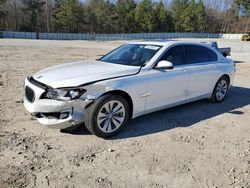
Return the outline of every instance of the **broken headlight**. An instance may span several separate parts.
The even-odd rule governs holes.
[[[78,88],[80,89],[51,89],[46,92],[43,96],[45,96],[42,98],[51,99],[67,101],[75,99],[79,97],[83,94],[87,92],[86,91],[85,89]]]

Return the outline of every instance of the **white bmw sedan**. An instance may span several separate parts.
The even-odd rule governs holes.
[[[204,99],[210,99],[210,101],[218,103],[224,100],[227,94],[228,90],[234,79],[235,69],[234,63],[208,44],[174,41],[151,41],[146,42],[132,42],[121,46],[96,61],[78,62],[54,66],[41,71],[32,76],[27,77],[25,81],[25,87],[24,106],[31,114],[37,118],[39,122],[53,128],[64,129],[74,125],[84,123],[86,127],[89,131],[97,136],[104,138],[112,136],[119,132],[130,119],[152,112],[197,100]]]

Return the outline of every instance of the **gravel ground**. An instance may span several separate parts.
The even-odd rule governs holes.
[[[218,40],[220,46],[232,46],[232,59],[236,60],[237,72],[235,81],[226,100],[220,104],[214,104],[203,100],[143,116],[131,121],[119,135],[108,140],[104,140],[89,134],[83,125],[68,133],[63,133],[58,130],[49,129],[38,123],[24,108],[22,102],[24,78],[46,67],[57,64],[79,60],[94,59],[125,42],[122,41],[113,42],[75,41],[40,41],[30,40],[0,39],[0,174],[0,187],[116,187],[235,187],[250,188],[250,53],[250,43],[245,43],[235,40]]]

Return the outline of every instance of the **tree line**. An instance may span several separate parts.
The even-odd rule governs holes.
[[[247,31],[250,24],[250,0],[182,0],[160,1],[143,0],[139,1],[129,0],[119,0],[115,1],[103,0],[87,0],[83,1],[75,0],[0,0],[0,30],[13,31],[48,32],[92,33],[128,33],[151,32],[187,32],[232,33],[242,33]]]

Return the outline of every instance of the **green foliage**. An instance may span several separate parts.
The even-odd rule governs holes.
[[[134,18],[134,16],[136,4],[134,1],[135,0],[118,0],[115,5],[115,7],[114,11],[115,17],[114,24],[115,24],[114,28],[116,32],[125,33],[131,31],[133,31],[132,32],[136,30],[135,26],[136,24]]]
[[[0,19],[1,29],[9,28],[9,30],[58,32],[93,33],[127,33],[150,32],[238,32],[247,30],[250,23],[250,0],[217,1],[218,8],[213,8],[212,1],[206,1],[206,5],[210,3],[208,6],[204,7],[205,0],[171,0],[165,5],[163,0],[115,0],[25,0],[8,1],[3,5],[6,0],[0,0],[0,18],[6,17],[6,19]],[[232,3],[227,6],[223,3]]]
[[[203,0],[199,0],[197,4],[196,3],[195,11],[195,15],[194,20],[195,18],[195,31],[198,32],[205,32],[205,17],[206,19],[205,11],[205,7],[202,1]]]
[[[153,5],[151,1],[149,0],[143,0],[136,6],[135,10],[135,14],[134,17],[137,24],[138,33],[139,32],[152,32],[154,27],[153,24]]]
[[[184,23],[186,19],[185,16],[185,14],[187,6],[187,1],[185,0],[173,0],[172,5],[172,12],[173,20],[175,24],[175,30],[178,31],[184,31],[188,29],[184,27]]]
[[[100,1],[96,3],[95,13],[97,22],[98,23],[94,23],[98,25],[97,30],[97,32],[100,33],[112,33],[113,31],[113,25],[112,25],[114,18],[115,15],[113,14],[114,10],[114,5],[108,1],[98,0]]]
[[[201,32],[204,30],[205,16],[205,8],[203,4],[202,0],[200,0],[197,2],[194,0],[173,0],[172,7],[172,11],[173,19],[175,23],[175,30],[181,32],[181,31],[190,32]]]
[[[88,27],[87,26],[87,31],[91,33],[112,33],[116,31],[114,31],[115,9],[114,11],[115,7],[114,4],[110,3],[109,1],[99,0],[90,0],[88,4],[86,5],[85,6],[85,13],[86,11],[85,18],[86,24]]]
[[[56,26],[58,29],[59,27],[61,31],[78,32],[79,28],[84,22],[83,18],[84,12],[84,10],[78,0],[65,0],[59,1],[57,0],[56,5],[57,7],[55,11],[56,11],[55,17],[56,19]]]
[[[153,13],[153,19],[154,29],[152,30],[159,32],[169,32],[173,30],[174,29],[172,29],[174,25],[173,24],[171,14],[169,11],[167,11],[162,1],[158,2],[160,3],[154,4]]]
[[[45,2],[42,0],[22,0],[24,6],[23,8],[23,12],[24,12],[26,17],[27,17],[29,21],[26,21],[22,27],[22,28],[26,28],[23,30],[34,31],[38,32],[38,20],[41,14],[44,10],[43,9]]]

